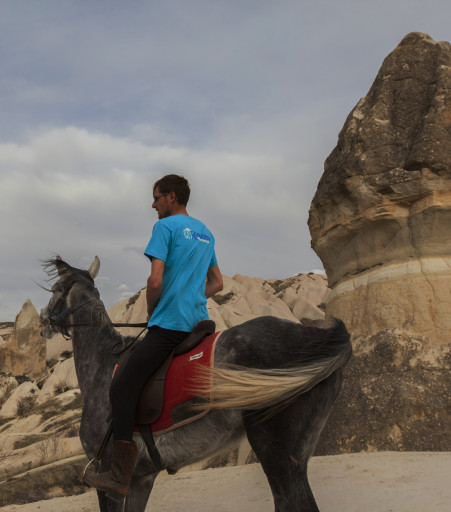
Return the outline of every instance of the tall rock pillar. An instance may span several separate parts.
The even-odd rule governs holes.
[[[428,337],[434,345],[449,343],[451,332],[451,44],[444,42],[435,42],[425,34],[413,33],[406,36],[399,45],[385,60],[369,92],[350,113],[339,136],[337,145],[325,162],[325,169],[310,208],[309,226],[314,250],[323,262],[332,292],[327,308],[328,315],[342,318],[354,336],[375,334],[382,329],[398,328]]]
[[[24,304],[15,321],[14,329],[10,336],[5,340],[0,340],[0,373],[3,373],[15,376],[24,376],[37,381],[45,376],[47,372],[46,361],[46,341],[40,334],[41,328],[39,316],[35,308],[29,299]]]
[[[350,113],[339,135],[337,145],[325,162],[325,168],[310,208],[309,225],[314,249],[323,262],[332,291],[326,307],[326,316],[342,318],[350,332],[354,347],[354,356],[346,370],[345,384],[318,446],[317,454],[365,450],[446,450],[450,447],[451,419],[446,412],[450,390],[451,292],[451,44],[444,42],[436,42],[425,34],[413,33],[406,36],[392,53],[387,56],[369,92]]]

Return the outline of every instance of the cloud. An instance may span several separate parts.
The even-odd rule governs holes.
[[[102,261],[97,283],[107,307],[119,299],[123,283],[132,291],[143,287],[151,266],[142,253],[156,219],[151,207],[151,185],[165,172],[180,172],[188,177],[193,187],[188,212],[204,221],[214,233],[220,267],[225,274],[239,273],[268,278],[282,278],[310,268],[321,268],[321,263],[309,247],[308,210],[324,163],[350,110],[368,90],[385,56],[412,30],[426,31],[437,40],[449,38],[450,3],[444,0],[419,1],[383,0],[373,5],[352,0],[301,3],[297,0],[246,2],[232,0],[218,4],[206,0],[157,2],[113,3],[106,12],[101,2],[21,2],[6,0],[0,6],[0,56],[2,60],[0,138],[0,232],[2,248],[0,255],[1,289],[0,320],[13,317],[28,296],[39,308],[49,297],[33,283],[45,279],[38,261],[58,253],[74,265],[87,268],[96,253]]]
[[[116,295],[127,287],[133,293],[144,285],[150,268],[148,260],[142,254],[157,216],[152,209],[151,184],[167,171],[179,171],[188,176],[192,186],[192,195],[189,206],[190,213],[203,220],[216,235],[219,264],[224,273],[248,273],[272,278],[296,272],[297,253],[281,255],[280,248],[287,248],[287,240],[299,238],[299,219],[304,208],[295,186],[296,174],[282,157],[266,153],[247,153],[145,144],[141,142],[73,127],[38,132],[22,144],[0,144],[0,175],[3,200],[0,205],[4,246],[0,258],[2,268],[9,269],[6,284],[7,288],[16,289],[15,306],[31,294],[41,305],[43,293],[39,290],[30,291],[31,281],[40,281],[43,275],[38,261],[58,254],[76,266],[87,268],[95,254],[99,255],[102,265],[99,286],[107,306],[125,295]],[[283,168],[283,180],[277,177]],[[254,253],[262,254],[257,261]]]

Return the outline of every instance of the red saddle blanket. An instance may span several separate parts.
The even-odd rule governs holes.
[[[167,372],[164,387],[164,403],[162,412],[159,418],[151,423],[151,429],[154,435],[158,435],[180,427],[198,419],[209,413],[209,409],[200,411],[192,409],[192,405],[199,400],[195,395],[191,388],[195,386],[199,365],[209,367],[214,365],[214,355],[216,343],[219,337],[220,333],[215,333],[203,339],[201,343],[187,353],[174,357]]]

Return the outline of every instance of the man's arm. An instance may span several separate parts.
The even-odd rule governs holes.
[[[151,273],[147,280],[146,296],[147,302],[147,320],[150,319],[162,293],[163,272],[165,263],[161,260],[156,258],[152,258]]]
[[[207,273],[207,277],[205,294],[208,299],[223,289],[223,281],[221,273],[218,264],[209,268]]]

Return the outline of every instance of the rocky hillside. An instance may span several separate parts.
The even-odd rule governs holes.
[[[39,315],[30,301],[26,301],[14,324],[0,324],[0,505],[43,499],[47,497],[84,492],[85,488],[76,481],[73,464],[82,465],[85,459],[78,435],[82,403],[75,372],[71,343],[60,336],[47,341],[40,336]],[[224,277],[224,290],[208,301],[209,316],[216,322],[217,330],[222,330],[258,316],[271,315],[318,326],[323,322],[325,305],[330,291],[325,277],[317,274],[303,274],[288,279],[267,281],[238,275],[232,278]],[[114,322],[143,322],[146,315],[145,294],[141,289],[136,295],[113,306],[108,312]],[[250,452],[248,445],[244,443],[239,449],[221,459],[207,461],[202,465],[211,466],[246,462]],[[123,334],[136,333],[136,330],[125,328]]]

